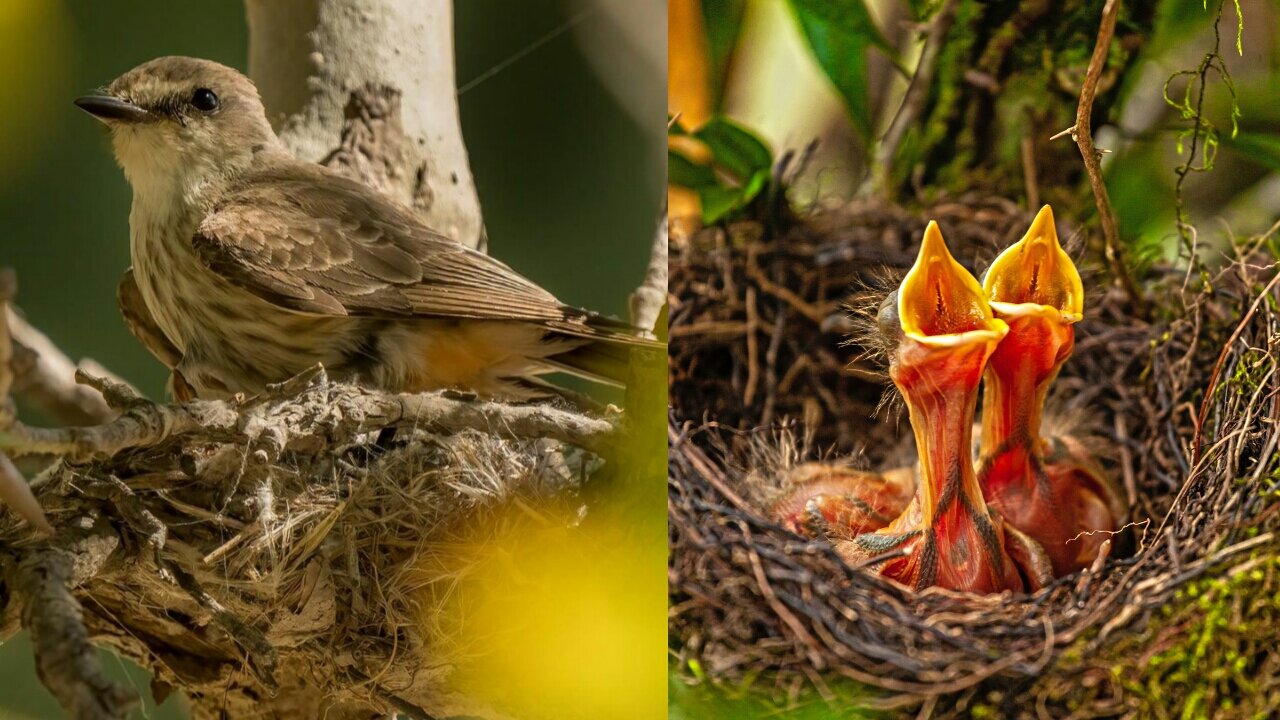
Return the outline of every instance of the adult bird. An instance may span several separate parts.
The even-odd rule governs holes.
[[[496,259],[472,250],[428,228],[414,214],[366,186],[289,154],[270,126],[254,84],[238,72],[209,60],[167,56],[143,64],[114,80],[104,92],[77,99],[77,105],[107,125],[117,159],[134,191],[130,216],[132,271],[126,274],[119,293],[127,323],[143,343],[175,371],[175,394],[213,398],[255,393],[321,363],[335,377],[395,392],[453,388],[498,398],[524,400],[557,393],[541,376],[558,370],[617,385],[625,380],[631,348],[654,345],[627,324],[567,305]]]

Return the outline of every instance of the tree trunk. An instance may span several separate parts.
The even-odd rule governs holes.
[[[250,36],[249,73],[258,86],[269,115],[285,145],[300,158],[329,165],[380,190],[418,212],[431,227],[473,248],[485,246],[482,217],[460,126],[456,92],[452,0],[245,0]]]
[[[939,187],[960,192],[977,186],[1007,197],[1038,195],[1040,200],[1064,202],[1074,196],[1084,176],[1077,149],[1069,139],[1048,140],[1052,135],[1071,127],[1104,0],[1078,0],[1056,3],[1045,0],[1025,0],[982,3],[975,0],[953,0],[947,6],[954,14],[945,36],[919,122],[907,134],[893,165],[893,185],[899,192],[916,188]],[[1094,110],[1095,126],[1103,124],[1118,96],[1124,74],[1133,67],[1144,39],[1150,36],[1155,20],[1155,2],[1136,0],[1123,4],[1115,41],[1118,51],[1100,81]]]

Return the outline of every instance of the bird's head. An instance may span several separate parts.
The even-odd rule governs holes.
[[[973,276],[952,257],[936,223],[930,222],[925,232],[919,255],[897,291],[882,305],[878,321],[889,348],[890,376],[908,406],[924,473],[920,487],[924,517],[932,519],[934,498],[942,483],[950,480],[950,470],[970,463],[969,432],[977,388],[991,352],[1009,330],[1005,322],[994,317],[981,286]]]
[[[992,368],[995,380],[1011,383],[1020,378],[1029,388],[1042,384],[1053,377],[1074,347],[1074,324],[1082,319],[1084,291],[1081,278],[1074,264],[1059,242],[1051,208],[1047,205],[1040,210],[1023,238],[1000,254],[984,276],[984,287],[995,315],[1010,325],[1010,332],[993,359]]]
[[[1083,316],[1083,289],[1081,277],[1071,259],[1060,245],[1051,208],[1046,204],[1038,213],[1023,238],[1000,254],[984,276],[984,287],[997,314],[1015,316],[1032,313],[1051,318],[1067,324],[1074,323]],[[1027,306],[1020,310],[1015,305]]]
[[[885,300],[880,309],[878,322],[889,351],[891,376],[901,389],[919,374],[930,376],[930,386],[938,380],[937,372],[958,373],[979,378],[988,353],[1007,331],[1006,323],[994,317],[982,287],[972,275],[952,257],[936,223],[930,222],[926,229],[918,257],[898,289]]]
[[[104,123],[110,129],[116,157],[136,191],[151,186],[184,186],[213,177],[231,175],[247,166],[255,153],[279,142],[266,117],[257,89],[249,79],[233,69],[211,61],[185,57],[161,57],[138,66],[113,81],[104,91],[78,98],[75,104]]]

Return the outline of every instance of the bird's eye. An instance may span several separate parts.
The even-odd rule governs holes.
[[[219,107],[219,99],[213,91],[207,88],[198,88],[194,93],[191,100],[191,104],[198,110],[205,112],[211,112],[215,110]]]

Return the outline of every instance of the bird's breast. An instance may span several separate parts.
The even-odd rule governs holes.
[[[156,323],[184,356],[179,369],[202,397],[238,392],[259,392],[266,383],[282,381],[320,362],[330,367],[339,362],[356,329],[354,320],[303,315],[280,308],[214,274],[196,255],[191,242],[201,219],[197,212],[139,210],[136,202],[131,218],[131,249],[135,277],[141,294]]]

